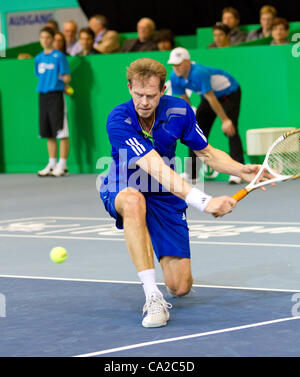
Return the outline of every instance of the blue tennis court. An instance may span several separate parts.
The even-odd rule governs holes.
[[[277,185],[266,192],[256,191],[241,202],[231,214],[219,219],[188,210],[194,282],[193,290],[187,297],[173,298],[169,296],[164,286],[160,266],[156,263],[157,279],[167,301],[173,305],[168,325],[162,328],[144,329],[141,324],[144,294],[128,254],[122,231],[115,229],[113,221],[105,212],[96,189],[96,175],[73,175],[61,179],[49,178],[40,179],[33,175],[1,175],[0,252],[1,256],[0,275],[0,356],[49,357],[206,357],[299,356],[300,342],[298,335],[300,307],[300,225],[299,216],[299,182]],[[233,194],[239,186],[229,185],[225,182],[205,182],[205,190],[212,195]],[[48,255],[53,246],[64,246],[70,256],[64,264],[53,264]]]

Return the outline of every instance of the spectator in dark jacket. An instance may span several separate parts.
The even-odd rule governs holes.
[[[272,36],[273,38],[270,44],[273,45],[283,45],[291,43],[288,39],[289,31],[289,25],[288,21],[284,18],[275,18],[273,23],[272,30]]]
[[[158,50],[157,46],[153,39],[156,27],[156,26],[153,20],[149,18],[143,18],[138,21],[137,26],[138,39],[136,38],[125,40],[121,49],[121,52],[130,52],[147,51],[151,51]]]
[[[213,33],[214,41],[207,47],[210,48],[221,48],[228,47],[231,45],[230,40],[231,31],[229,27],[221,22],[217,22],[214,26],[213,29]]]
[[[164,51],[171,50],[173,49],[175,45],[173,32],[171,30],[167,29],[162,29],[155,35],[154,40],[154,41],[157,45],[157,47],[159,51]]]
[[[235,45],[241,43],[245,41],[247,36],[247,33],[240,30],[239,26],[240,22],[240,15],[238,11],[234,8],[232,7],[228,7],[223,9],[222,14],[222,22],[228,26],[231,29],[230,42],[231,45]]]
[[[256,40],[262,38],[270,37],[272,32],[272,27],[275,16],[276,17],[277,13],[276,9],[272,6],[266,5],[267,6],[263,6],[260,10],[260,23],[261,27],[259,29],[253,30],[249,33],[246,40],[249,41]]]
[[[81,56],[92,55],[99,54],[100,52],[94,48],[95,38],[95,34],[91,28],[89,27],[85,27],[80,30],[79,37],[79,41],[82,48],[81,52],[76,55]]]

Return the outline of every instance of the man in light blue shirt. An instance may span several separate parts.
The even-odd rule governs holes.
[[[241,141],[238,131],[238,120],[240,107],[241,93],[240,86],[233,76],[221,69],[215,68],[192,62],[188,51],[184,48],[178,47],[171,51],[168,63],[173,65],[173,70],[170,77],[172,94],[177,95],[185,99],[189,104],[189,98],[186,93],[186,90],[191,90],[201,96],[201,102],[197,110],[196,115],[197,122],[207,138],[208,138],[211,128],[217,116],[221,119],[223,132],[229,138],[230,152],[230,156],[239,162],[244,163],[243,153]],[[187,178],[194,180],[198,179],[199,170],[195,154],[190,150],[190,157],[192,157],[192,166],[187,166]],[[239,183],[242,181],[237,177],[231,176],[229,182],[232,183]]]

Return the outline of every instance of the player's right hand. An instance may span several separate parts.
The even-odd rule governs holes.
[[[236,200],[231,197],[227,196],[221,196],[219,197],[211,198],[206,207],[205,210],[206,213],[211,213],[213,214],[218,213],[219,216],[223,216],[227,214],[228,213],[232,212],[232,209],[236,207]]]
[[[232,119],[227,119],[222,122],[222,130],[227,137],[231,137],[235,135],[236,132],[232,121],[230,120]]]

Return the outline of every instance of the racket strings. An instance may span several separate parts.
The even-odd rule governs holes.
[[[282,141],[275,145],[273,149],[269,155],[268,162],[269,167],[274,171],[279,174],[284,175],[292,175],[292,176],[300,174],[300,131],[287,137]]]

